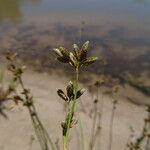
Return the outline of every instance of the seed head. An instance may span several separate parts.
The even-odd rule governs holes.
[[[73,85],[72,81],[70,81],[66,89],[67,93],[67,95],[70,99],[73,98],[74,95],[73,90]]]
[[[61,89],[58,89],[57,93],[59,96],[61,98],[66,101],[68,101],[68,98],[65,94]]]
[[[81,97],[85,91],[85,89],[79,89],[81,90],[77,91],[77,99]]]
[[[83,65],[87,66],[94,63],[98,58],[99,57],[88,57],[90,58],[86,58],[83,62]]]
[[[83,66],[87,66],[92,64],[99,58],[95,57],[91,57],[87,58],[87,56],[89,45],[89,41],[88,41],[84,43],[80,49],[77,44],[73,44],[73,51],[69,51],[66,49],[62,47],[56,48],[55,47],[54,51],[57,55],[58,56],[57,60],[63,63],[67,63],[74,67],[76,69],[78,69]]]
[[[61,49],[55,48],[53,49],[56,54],[60,57],[63,57],[63,55],[60,50]]]

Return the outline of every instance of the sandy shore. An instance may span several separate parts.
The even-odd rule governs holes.
[[[39,73],[31,71],[26,71],[23,77],[26,86],[30,88],[33,94],[35,100],[35,104],[40,117],[48,131],[50,135],[54,141],[59,140],[60,145],[62,144],[60,123],[64,120],[65,116],[64,106],[64,102],[58,97],[56,92],[58,88],[64,89],[65,85],[67,85],[68,79],[58,74],[49,75],[46,73]],[[20,105],[14,107],[10,110],[5,112],[9,119],[5,119],[0,115],[0,150],[40,150],[40,147],[35,136],[34,132],[29,115],[27,109],[20,104]],[[125,92],[123,97],[118,96],[118,103],[117,108],[115,114],[113,132],[113,141],[112,150],[124,150],[127,140],[131,133],[130,128],[133,127],[137,136],[142,128],[143,120],[146,116],[145,108],[146,107],[131,103],[129,100],[127,102],[125,95]],[[82,100],[84,107],[84,112],[82,107],[80,107],[80,101],[78,101],[78,106],[79,112],[76,116],[77,120],[80,118],[83,129],[84,137],[84,144],[85,150],[89,149],[88,148],[89,139],[91,132],[92,124],[92,120],[89,115],[92,108],[93,102],[93,96],[86,89],[86,92],[82,98]],[[101,141],[100,145],[102,150],[107,150],[108,144],[110,118],[112,107],[112,103],[113,99],[108,96],[103,96],[103,109]],[[79,122],[72,131],[73,133],[70,142],[70,150],[82,150],[80,141]],[[97,148],[97,143],[94,150],[100,150],[100,148]],[[34,139],[31,148],[31,139]],[[12,108],[12,105],[8,106]],[[131,88],[130,92],[133,90]],[[133,96],[132,93],[129,94]],[[145,100],[143,96],[143,101]],[[81,85],[81,87],[85,85]]]

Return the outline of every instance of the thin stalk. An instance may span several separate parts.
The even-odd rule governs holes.
[[[92,150],[94,146],[95,137],[94,139],[95,135],[96,122],[97,118],[97,104],[94,104],[94,115],[92,128],[91,135],[90,145],[89,150]]]
[[[102,123],[103,109],[103,94],[101,91],[101,98],[100,105],[100,109],[98,121],[99,127],[98,138],[99,136],[98,145],[99,149],[101,149],[101,137]],[[98,92],[99,94],[99,89]],[[99,88],[100,90],[100,87]]]
[[[55,148],[51,139],[45,128],[41,122],[37,114],[36,109],[33,103],[30,104],[32,105],[27,105],[27,107],[29,111],[30,115],[35,131],[37,137],[41,146],[42,150],[48,150],[49,148],[48,149],[48,144],[47,142],[48,140],[51,146],[52,150],[55,150]],[[21,86],[24,92],[26,90],[25,88],[21,77],[18,78]],[[25,94],[25,102],[29,102],[28,95],[29,94]]]
[[[72,103],[71,108],[69,112],[69,113],[66,117],[67,119],[67,116],[70,116],[69,117],[66,123],[67,123],[67,127],[65,135],[63,135],[63,149],[66,150],[68,149],[68,143],[70,130],[71,122],[74,114],[76,102],[77,94],[78,86],[79,74],[79,70],[77,67],[76,72],[76,77],[73,88],[75,89],[73,89],[74,91],[74,98]]]
[[[49,142],[51,146],[52,150],[55,150],[54,145],[47,131],[40,120],[38,116],[38,115],[36,115],[36,116],[37,120],[39,123],[42,129],[45,134],[47,139]],[[37,114],[36,110],[34,104],[32,104],[32,106],[34,110],[35,113],[36,111],[36,114]]]
[[[116,104],[114,100],[113,104],[112,113],[111,114],[110,125],[109,138],[108,150],[112,150],[113,136],[113,131],[114,117],[115,116]]]
[[[32,116],[31,118],[35,131],[36,135],[40,144],[42,150],[46,149],[45,148],[45,145],[43,139],[42,139],[39,131],[38,130],[38,126],[37,128],[36,122]]]
[[[94,105],[94,116],[92,129],[91,136],[90,145],[89,149],[92,150],[93,149],[97,139],[100,134],[101,126],[101,112],[98,112],[98,108],[99,94],[99,85],[97,85],[96,102],[95,100]],[[100,111],[102,108],[102,104],[103,104],[101,101]],[[100,149],[100,144],[98,145],[99,147]],[[98,117],[98,121],[97,123],[97,119]]]
[[[94,137],[93,140],[94,138],[93,143],[93,149],[94,147],[94,146],[99,135],[100,130],[101,129],[97,127],[97,131],[96,129]],[[100,147],[99,146],[99,148],[100,148]]]
[[[40,144],[42,150],[45,150],[45,146],[43,145],[45,145],[40,132],[39,130],[40,130],[38,126],[39,126],[36,119],[35,118],[36,112],[35,114],[34,112],[35,115],[33,115],[33,112],[32,108],[28,106],[27,106],[31,119],[32,123],[34,127],[35,133],[37,137]],[[13,91],[17,96],[18,94],[16,90]],[[26,99],[22,99],[24,104],[25,102],[26,104]],[[22,83],[22,88],[24,86]]]
[[[63,136],[63,150],[67,150],[67,143],[68,145],[67,140],[66,136]]]
[[[38,122],[37,121],[36,116],[36,112],[34,110],[33,111],[31,107],[27,105],[28,110],[30,114],[31,119],[35,130],[35,132],[41,146],[42,150],[45,150],[45,139],[44,141],[45,137],[43,140],[43,134],[41,132],[39,127],[40,127]],[[23,90],[24,92],[25,90],[25,88],[22,80],[20,76],[19,79],[19,81],[21,86]],[[29,102],[28,101],[28,96],[29,95],[25,94],[25,101]],[[33,106],[33,102],[32,105],[30,106]],[[34,116],[33,114],[34,112]]]

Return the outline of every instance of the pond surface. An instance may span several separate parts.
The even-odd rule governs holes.
[[[29,23],[44,24],[49,23],[62,22],[66,24],[80,24],[82,20],[88,24],[112,26],[122,26],[128,29],[135,30],[138,32],[150,33],[149,24],[150,26],[150,1],[148,0],[105,0],[60,0],[0,0],[0,25],[6,21],[11,23],[24,24]]]
[[[35,56],[40,57],[47,58],[48,50],[56,46],[61,45],[69,46],[73,43],[81,41],[90,40],[91,44],[91,48],[96,49],[91,52],[107,59],[107,61],[111,63],[110,67],[115,66],[117,72],[121,69],[140,70],[140,69],[148,71],[150,66],[150,0],[0,0],[0,51],[13,50],[20,52],[22,55],[31,57]]]

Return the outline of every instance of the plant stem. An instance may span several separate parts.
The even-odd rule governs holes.
[[[113,136],[113,130],[114,118],[115,114],[116,106],[115,100],[114,99],[113,106],[111,115],[110,124],[110,128],[109,137],[108,150],[112,150]]]
[[[67,141],[66,136],[63,136],[63,150],[67,150]]]
[[[78,85],[79,75],[79,70],[77,67],[76,72],[76,78],[73,85],[74,96],[71,107],[66,117],[66,121],[67,127],[65,134],[63,136],[63,146],[64,150],[67,150],[68,148],[69,133],[71,125],[72,120],[74,115],[75,108],[77,96]]]
[[[99,86],[99,88],[101,91],[101,95],[100,108],[99,116],[98,120],[99,118],[98,123],[99,129],[99,133],[98,138],[99,136],[98,145],[99,149],[101,149],[101,138],[102,134],[101,136],[102,128],[102,123],[103,109],[103,94],[101,89]],[[99,93],[99,90],[98,91]]]
[[[94,103],[94,115],[92,128],[91,137],[89,150],[92,150],[94,146],[95,134],[96,125],[97,115],[97,105],[98,104]]]
[[[97,88],[96,99],[97,102],[94,102],[94,116],[92,129],[90,143],[89,150],[92,150],[93,149],[95,144],[98,137],[99,135],[100,137],[101,132],[100,134],[101,130],[101,117],[102,113],[103,101],[101,101],[100,107],[100,111],[102,112],[98,112],[98,108],[99,96],[99,90],[100,86],[98,84]],[[100,139],[98,142],[99,150],[100,148]]]
[[[28,93],[25,93],[25,98],[24,103],[28,103],[26,104],[30,103],[32,105],[26,105],[26,107],[27,107],[30,114],[31,119],[35,130],[35,132],[41,146],[41,148],[42,150],[46,150],[50,149],[48,147],[48,140],[49,142],[52,150],[55,150],[55,148],[51,139],[45,128],[41,122],[37,114],[36,109],[32,101],[28,99],[30,98],[29,97]],[[24,92],[26,91],[26,89],[22,80],[21,76],[19,76],[18,79],[21,86]]]

